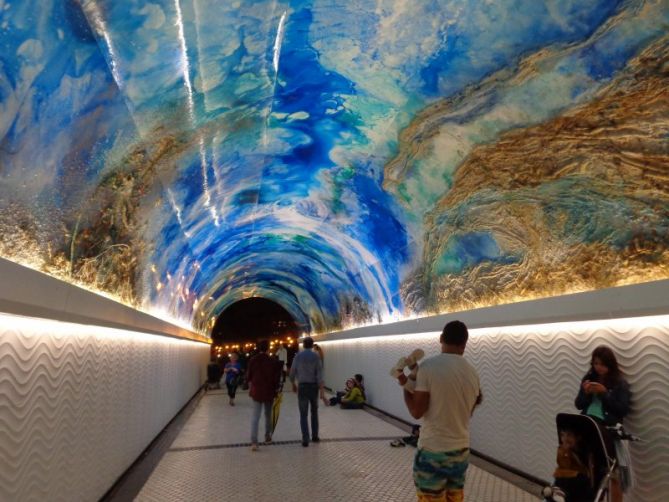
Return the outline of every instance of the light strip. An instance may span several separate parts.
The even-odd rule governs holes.
[[[628,326],[644,327],[662,325],[669,326],[669,315],[659,315],[657,316],[648,316],[580,321],[573,321],[524,325],[519,325],[479,328],[469,330],[470,337],[493,336],[501,331],[511,334],[537,334],[560,331],[587,331],[603,326],[624,330]],[[402,341],[423,339],[434,337],[438,338],[440,331],[401,334],[383,335],[319,341],[317,336],[313,339],[321,345],[332,345],[354,343],[377,343],[381,341]]]
[[[195,346],[210,345],[206,342],[192,340],[165,335],[153,334],[94,325],[73,323],[48,319],[19,316],[11,314],[0,313],[0,323],[6,331],[13,329],[29,333],[62,336],[77,336],[100,337],[122,341],[128,341],[149,343],[190,344]]]

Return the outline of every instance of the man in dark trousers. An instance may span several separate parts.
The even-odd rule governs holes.
[[[271,442],[272,437],[271,412],[272,404],[277,392],[281,374],[281,367],[276,360],[268,355],[269,345],[268,340],[261,340],[258,344],[259,353],[251,358],[248,365],[247,376],[249,387],[249,394],[252,399],[253,409],[251,434],[252,450],[258,451],[258,432],[261,410],[264,409],[265,417],[265,443]]]
[[[318,354],[313,351],[314,342],[311,337],[307,337],[303,339],[303,350],[294,357],[290,372],[290,378],[294,391],[298,393],[298,401],[300,416],[300,423],[302,435],[302,447],[308,447],[310,438],[307,416],[311,406],[311,441],[319,442],[318,403],[318,396],[325,401],[324,386],[322,375],[322,362]],[[295,383],[296,379],[299,385]]]

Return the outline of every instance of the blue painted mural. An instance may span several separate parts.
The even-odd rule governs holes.
[[[109,294],[136,307],[188,322],[205,331],[221,311],[238,300],[259,295],[282,304],[306,331],[316,332],[669,277],[669,3],[662,0],[496,0],[367,1],[289,0],[0,0],[0,256]]]

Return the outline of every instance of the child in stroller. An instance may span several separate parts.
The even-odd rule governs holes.
[[[622,426],[607,428],[602,426],[590,416],[577,414],[561,413],[556,416],[559,444],[557,458],[557,467],[554,474],[554,485],[544,488],[543,494],[546,502],[602,502],[609,499],[609,483],[618,466],[612,435],[621,440],[639,440],[623,431]]]

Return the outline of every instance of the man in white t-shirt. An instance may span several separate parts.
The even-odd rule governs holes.
[[[287,372],[287,368],[288,354],[286,344],[281,344],[278,349],[276,353],[277,358],[282,362],[282,382],[284,382],[286,378]]]
[[[464,484],[469,456],[469,421],[474,409],[482,400],[479,378],[475,368],[462,357],[469,337],[465,324],[459,321],[453,321],[446,324],[440,337],[441,353],[427,359],[407,377],[402,369],[396,373],[399,382],[404,388],[405,403],[411,415],[416,419],[423,418],[413,469],[418,501],[435,501],[462,502],[464,498]]]

